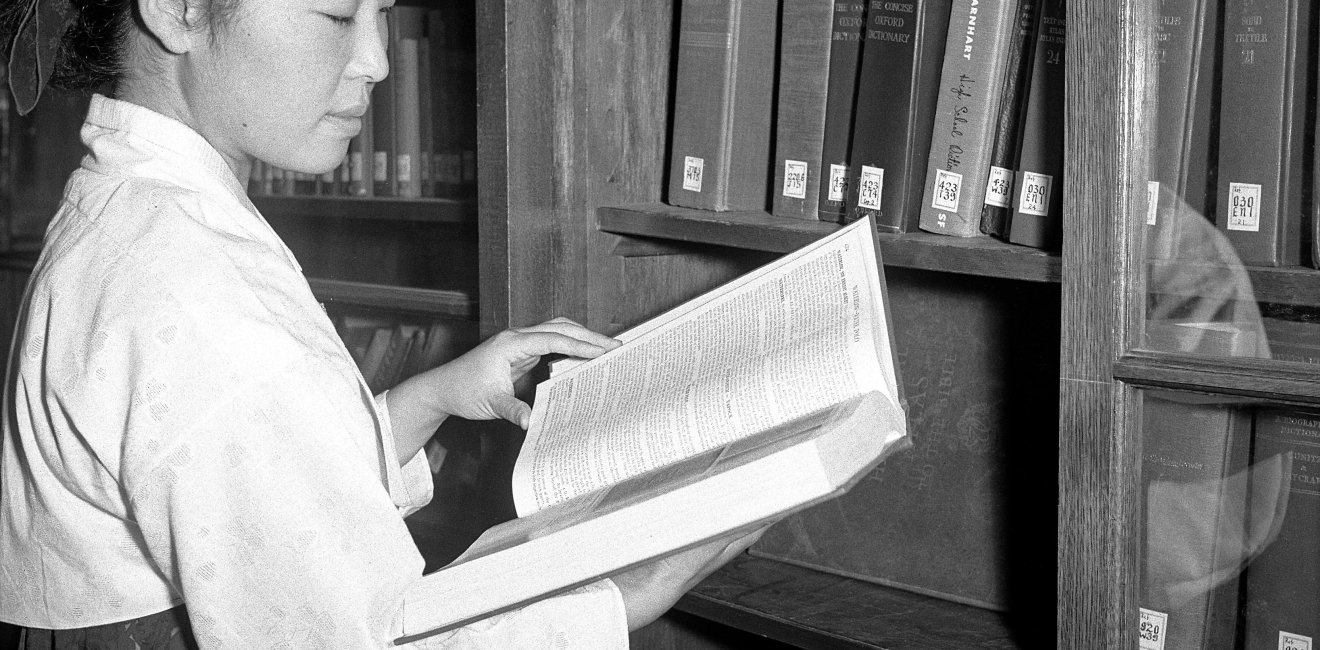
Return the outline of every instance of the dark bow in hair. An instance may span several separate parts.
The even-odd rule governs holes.
[[[53,73],[63,37],[74,20],[76,13],[71,0],[30,0],[13,34],[8,60],[9,86],[19,113],[24,116],[35,107],[46,85]]]

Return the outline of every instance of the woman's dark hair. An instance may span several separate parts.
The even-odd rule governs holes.
[[[64,36],[49,83],[53,86],[72,90],[93,89],[115,84],[123,75],[128,41],[134,21],[139,22],[136,0],[69,0],[75,12],[74,19]],[[5,6],[0,8],[0,35],[5,36],[2,44],[6,56],[29,3],[12,0],[0,0]],[[240,0],[187,0],[204,4],[208,28],[217,29],[228,21]]]

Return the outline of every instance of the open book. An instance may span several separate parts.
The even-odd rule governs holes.
[[[747,530],[845,492],[892,451],[907,444],[906,421],[897,380],[885,294],[870,219],[856,223],[620,335],[625,345],[596,359],[561,366],[539,386],[527,436],[513,471],[513,491],[519,518],[490,529],[453,563],[420,579],[404,598],[404,641],[447,630],[608,576],[737,530]]]

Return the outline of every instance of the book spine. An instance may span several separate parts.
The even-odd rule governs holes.
[[[981,235],[980,221],[988,175],[994,128],[1001,104],[1003,72],[1006,66],[1008,45],[1016,28],[1012,21],[1018,5],[1017,0],[955,0],[952,7],[941,76],[940,91],[927,170],[919,225],[922,230],[964,237]]]
[[[807,0],[783,3],[781,24],[778,96],[776,125],[772,215],[812,220],[818,219],[819,191],[819,173],[822,157],[830,57],[834,21],[832,0]]]
[[[1226,0],[1224,16],[1216,223],[1234,245],[1244,265],[1277,266],[1301,264],[1303,208],[1305,121],[1311,99],[1307,93],[1311,44],[1312,3],[1305,0],[1279,0],[1271,3],[1252,0]]]
[[[849,158],[861,55],[866,23],[866,3],[853,0],[836,0],[834,6],[834,29],[832,35],[824,133],[819,181],[819,218],[824,221],[840,222],[847,211]]]
[[[1039,25],[1037,6],[1038,0],[1020,0],[1014,24],[1018,27],[1008,48],[999,117],[995,127],[992,154],[980,227],[982,232],[1002,238],[1008,233],[1008,224],[1013,212],[1012,201],[1015,173],[1026,99],[1033,67],[1033,51]]]
[[[1033,68],[1024,119],[1013,192],[1013,210],[1008,235],[1009,242],[1049,250],[1060,250],[1062,240],[1062,207],[1065,81],[1064,77],[1066,24],[1065,0],[1044,0],[1040,6],[1041,13],[1033,55]]]
[[[669,200],[672,205],[720,211],[735,210],[763,210],[767,208],[774,71],[766,62],[773,60],[778,4],[751,0],[685,0],[681,13],[679,55],[670,169]]]
[[[1252,416],[1249,410],[1213,404],[1188,403],[1149,396],[1143,402],[1142,443],[1142,491],[1145,498],[1141,571],[1140,605],[1165,617],[1162,633],[1165,650],[1232,650],[1236,636],[1239,599],[1238,568],[1242,560],[1239,541],[1245,536],[1248,495],[1246,476],[1251,445]],[[1218,567],[1228,567],[1221,580],[1214,579]]]
[[[855,113],[849,181],[848,223],[870,216],[878,231],[905,232],[917,230],[921,190],[931,141],[951,0],[916,0],[912,2],[874,1],[869,6]]]
[[[1280,455],[1285,459],[1283,479],[1287,505],[1276,515],[1284,517],[1275,538],[1248,566],[1245,575],[1246,604],[1242,620],[1247,650],[1313,648],[1320,639],[1320,557],[1316,544],[1320,537],[1320,414],[1304,411],[1262,409],[1257,416],[1253,461],[1254,467],[1267,467],[1269,459]],[[1277,521],[1259,521],[1254,510],[1250,525],[1257,529],[1251,537],[1262,536],[1262,529],[1274,527]],[[1253,489],[1261,482],[1253,480]]]
[[[425,22],[425,8],[410,6],[396,6],[391,16],[397,29],[392,32],[392,43],[395,81],[393,85],[396,119],[394,150],[395,155],[393,168],[396,173],[395,195],[404,198],[416,198],[421,196],[420,162],[421,146],[420,107],[419,46]]]
[[[417,170],[420,182],[420,196],[427,197],[436,196],[432,173],[434,130],[434,86],[432,82],[432,58],[429,32],[427,30],[427,12],[423,12],[418,19],[422,27],[423,34],[419,40],[417,57],[418,65],[419,127]]]
[[[398,58],[398,47],[391,47],[388,54],[391,73],[375,85],[372,94],[373,115],[372,124],[373,129],[372,140],[373,145],[371,165],[373,196],[394,196],[396,188],[395,151],[397,110],[394,87],[397,82]],[[391,12],[388,27],[391,43],[395,40],[399,27],[397,15]]]

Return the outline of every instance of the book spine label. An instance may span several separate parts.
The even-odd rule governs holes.
[[[903,232],[916,230],[921,184],[924,179],[938,93],[938,83],[947,31],[950,0],[918,0],[911,2],[875,1],[869,4],[855,112],[849,185],[848,222],[871,216],[878,230],[886,232]]]
[[[1303,205],[1303,147],[1308,104],[1314,102],[1307,94],[1312,2],[1297,0],[1262,2],[1252,0],[1227,0],[1224,11],[1219,155],[1216,223],[1234,245],[1244,264],[1274,266],[1301,264]]]
[[[958,236],[980,236],[980,221],[992,151],[994,130],[1001,104],[1003,72],[1007,62],[1006,54],[1015,26],[1012,20],[1016,13],[1018,0],[955,0],[951,11],[936,114],[920,220],[921,230]]]
[[[834,4],[834,28],[832,34],[824,136],[822,147],[821,182],[825,184],[820,193],[819,218],[824,221],[840,222],[846,212],[849,192],[847,185],[854,113],[863,40],[866,26],[867,3],[854,0],[836,0]]]
[[[830,53],[833,29],[833,0],[804,0],[784,3],[781,24],[778,99],[775,140],[776,158],[772,213],[777,216],[815,220],[818,215],[820,180]]]
[[[987,234],[1002,237],[1007,234],[1009,220],[1012,214],[1012,196],[1025,102],[1033,65],[1033,47],[1037,30],[1037,0],[1020,0],[1015,20],[1016,30],[1008,48],[999,119],[995,126],[993,150],[984,206],[981,216],[981,231]]]

